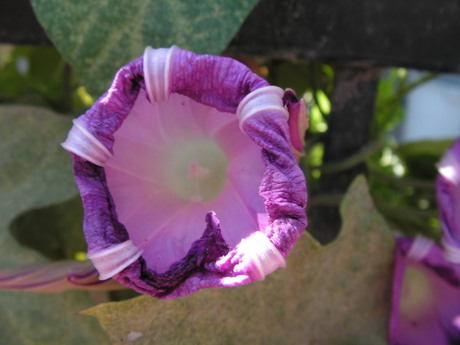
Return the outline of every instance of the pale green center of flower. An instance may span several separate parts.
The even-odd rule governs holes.
[[[431,305],[433,297],[432,292],[432,288],[430,280],[426,273],[421,269],[414,267],[406,267],[406,271],[405,271],[401,296],[401,301],[400,308],[402,313],[406,315],[416,315],[424,310]]]
[[[223,187],[226,181],[227,158],[219,145],[210,140],[193,140],[184,142],[179,145],[175,146],[171,149],[165,172],[165,178],[167,182],[167,186],[175,195],[184,200],[191,202],[202,202],[210,200],[219,194]]]

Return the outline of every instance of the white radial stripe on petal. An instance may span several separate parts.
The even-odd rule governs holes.
[[[253,207],[254,207],[253,201],[251,204],[247,202],[252,197],[245,195],[245,191],[241,187],[233,178],[229,177],[228,182],[228,189],[229,194],[231,193],[232,198],[229,200],[232,200],[232,205],[236,210],[238,206],[238,212],[245,212],[244,217],[251,220],[256,228],[258,225],[257,214],[253,210],[249,208],[249,204]],[[256,194],[255,198],[260,198],[260,196]],[[262,205],[262,200],[260,204]]]
[[[126,176],[132,177],[140,181],[142,181],[155,185],[159,184],[160,183],[156,180],[154,175],[146,175],[145,169],[143,170],[138,170],[131,168],[125,164],[126,165],[121,165],[119,161],[109,160],[106,164],[105,168],[109,168],[122,174]]]
[[[429,239],[419,236],[417,236],[413,242],[407,254],[407,256],[414,260],[419,261],[423,259],[428,253],[433,245],[433,241]]]
[[[444,251],[444,255],[445,259],[451,262],[456,264],[460,264],[460,249],[454,246],[450,245],[445,242],[443,242]]]
[[[82,126],[77,119],[73,121],[73,126],[69,133],[65,142],[61,144],[64,149],[98,166],[103,166],[112,156],[111,152],[93,135]]]
[[[181,222],[177,220],[181,218],[185,218],[183,215],[187,209],[193,207],[193,204],[184,204],[178,207],[171,208],[171,212],[166,215],[162,214],[156,217],[157,223],[150,222],[144,227],[150,231],[143,232],[144,237],[139,245],[145,247],[148,243],[155,239],[163,229],[170,229],[172,225],[180,224],[177,227],[183,226],[187,223],[192,223],[190,222]],[[141,210],[145,213],[151,211],[146,208],[145,210]],[[200,212],[200,218],[201,216],[205,212]],[[199,226],[200,231],[201,233],[203,229]],[[172,230],[170,235],[174,235]]]
[[[120,272],[139,258],[142,254],[142,250],[134,245],[131,240],[130,240],[117,244],[102,250],[89,252],[87,256],[92,262],[100,274],[99,279],[104,280],[108,279]]]
[[[144,74],[144,79],[146,84],[147,92],[152,103],[153,102],[164,101],[169,97],[170,93],[169,86],[170,88],[170,78],[171,62],[172,54],[177,47],[173,46],[170,48],[164,48],[154,49],[151,47],[145,47],[143,64]]]
[[[249,237],[242,240],[238,246],[238,250],[249,256],[257,271],[251,273],[255,273],[258,280],[264,280],[265,276],[275,271],[277,268],[286,266],[286,262],[284,257],[268,238],[266,235],[259,231],[252,233]]]
[[[269,111],[276,111],[287,120],[289,117],[289,113],[285,107],[284,109],[282,98],[284,92],[281,88],[274,86],[266,86],[256,90],[247,95],[240,103],[237,108],[236,114],[240,124],[240,129],[242,129],[244,121],[253,116],[262,112]]]

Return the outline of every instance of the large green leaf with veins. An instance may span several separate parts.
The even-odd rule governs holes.
[[[78,194],[73,180],[70,156],[59,145],[64,139],[71,125],[70,119],[55,114],[44,109],[22,106],[0,106],[1,127],[0,133],[0,269],[13,268],[17,266],[47,261],[36,251],[20,246],[11,235],[11,223],[21,214],[32,209],[39,209],[49,205],[69,200]],[[81,310],[89,307],[93,304],[87,292],[68,292],[60,294],[41,294],[26,292],[0,291],[0,344],[17,345],[33,344],[38,345],[62,345],[107,344],[108,340],[98,325],[87,318],[75,315]],[[45,238],[48,230],[44,218],[40,219],[41,228],[33,227],[29,231],[41,232]],[[26,229],[22,229],[22,236],[27,238]],[[53,223],[57,219],[49,219]]]
[[[67,1],[57,0],[31,0],[39,20],[46,30],[48,35],[63,55],[71,64],[82,82],[93,95],[98,96],[107,89],[117,69],[142,54],[145,46],[166,47],[174,45],[200,53],[218,54],[225,48],[257,0],[204,0],[196,1],[174,0],[132,0],[128,1],[90,0]]]
[[[364,178],[359,178],[351,187],[342,205],[343,227],[338,240],[322,248],[310,237],[305,234],[288,259],[287,268],[273,273],[263,282],[257,282],[247,286],[227,289],[208,289],[191,296],[174,300],[159,301],[147,296],[138,297],[128,301],[107,303],[91,308],[83,313],[98,317],[114,344],[189,344],[252,344],[284,344],[385,345],[387,340],[394,244],[388,226],[374,208]]]

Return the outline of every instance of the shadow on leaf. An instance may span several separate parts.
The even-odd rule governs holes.
[[[77,252],[86,252],[86,246],[82,230],[82,226],[83,212],[80,197],[75,197],[65,202],[41,208],[31,210],[21,214],[14,219],[10,226],[10,231],[12,235],[21,245],[35,250],[51,260],[71,259],[75,259]]]

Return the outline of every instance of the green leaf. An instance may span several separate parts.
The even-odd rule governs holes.
[[[96,316],[114,344],[125,344],[131,341],[135,344],[241,344],[324,344],[383,345],[387,343],[387,333],[392,277],[393,251],[394,244],[388,227],[373,205],[364,178],[359,178],[352,186],[342,205],[343,227],[338,240],[322,248],[306,233],[288,259],[287,269],[279,270],[262,281],[246,286],[228,289],[211,289],[202,291],[192,296],[173,300],[159,301],[147,296],[138,297],[127,301],[107,303],[87,310],[84,314]]]
[[[373,136],[378,137],[394,128],[403,118],[403,109],[402,105],[406,92],[404,92],[404,87],[407,74],[405,69],[399,69],[393,68],[386,71],[379,80],[376,100],[374,121],[371,129]]]
[[[145,46],[150,45],[154,47],[167,47],[174,45],[200,53],[218,54],[225,48],[257,0],[205,0],[197,1],[167,0],[97,1],[87,0],[71,1],[49,0],[32,0],[33,5],[39,20],[46,30],[48,35],[63,55],[71,64],[85,87],[94,95],[100,95],[108,88],[115,73],[120,67],[142,54]]]
[[[70,157],[59,145],[64,139],[71,125],[70,119],[62,117],[44,109],[21,106],[0,106],[0,116],[2,123],[0,131],[0,269],[14,268],[21,265],[44,262],[44,257],[37,252],[20,246],[12,237],[9,230],[10,224],[20,214],[30,209],[43,207],[64,201],[76,196],[77,191],[73,180]],[[92,305],[91,300],[86,292],[70,292],[52,295],[9,291],[0,291],[0,323],[2,327],[0,334],[0,344],[16,345],[31,344],[37,345],[70,344],[107,344],[107,339],[95,322],[76,315],[77,312]],[[30,231],[46,233],[46,228],[35,228]]]

